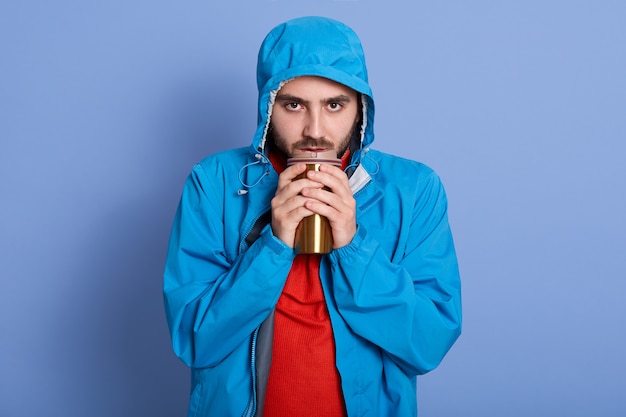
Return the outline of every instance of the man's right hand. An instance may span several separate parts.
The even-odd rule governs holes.
[[[271,225],[274,236],[275,236],[287,245],[293,248],[295,243],[295,232],[297,227],[302,219],[313,214],[313,212],[304,207],[305,203],[311,199],[301,195],[302,190],[306,188],[322,188],[323,184],[305,178],[294,181],[297,176],[305,172],[306,168],[306,164],[297,164],[287,167],[279,176],[277,190],[271,202],[271,208],[272,216]]]

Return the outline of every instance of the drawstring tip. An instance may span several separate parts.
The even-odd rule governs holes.
[[[237,190],[237,194],[241,196],[242,195],[244,195],[248,193],[248,191],[244,189],[239,189],[241,190]]]

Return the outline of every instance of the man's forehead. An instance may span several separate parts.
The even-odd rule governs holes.
[[[343,95],[349,97],[353,97],[357,95],[356,91],[345,85],[330,79],[316,76],[300,76],[287,81],[281,88],[278,93],[278,98],[282,95],[291,95],[298,96],[303,95],[314,96],[318,98],[323,97],[331,97]]]

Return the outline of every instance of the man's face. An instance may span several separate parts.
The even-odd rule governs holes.
[[[286,155],[290,156],[297,151],[321,152],[335,149],[339,157],[343,156],[349,145],[353,133],[359,121],[359,102],[356,91],[339,83],[321,77],[303,76],[294,79],[284,85],[278,92],[273,108],[271,119],[273,140],[276,147]]]

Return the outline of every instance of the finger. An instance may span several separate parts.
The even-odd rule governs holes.
[[[341,195],[345,198],[352,195],[352,192],[350,188],[348,179],[344,172],[335,167],[329,166],[326,169],[318,171],[311,171],[307,172],[307,178],[323,184],[334,193]]]
[[[283,186],[294,180],[298,176],[305,172],[306,168],[306,164],[294,164],[296,165],[289,166],[283,170],[283,171],[279,176],[279,188],[282,183]]]
[[[304,202],[307,207],[319,214],[329,217],[335,218],[343,213],[348,213],[351,217],[355,211],[356,203],[352,195],[344,198],[337,194],[323,189],[304,189],[302,193],[303,196],[309,198],[309,200]]]
[[[287,201],[297,196],[301,195],[303,189],[318,189],[323,187],[323,184],[307,179],[302,179],[296,181],[290,182],[281,188],[277,190],[272,202],[272,206],[281,206]]]
[[[292,213],[298,210],[299,208],[304,207],[307,202],[311,200],[311,199],[301,195],[296,195],[283,201],[280,201],[276,199],[272,199],[272,210],[276,217],[279,217],[289,219],[293,217]]]
[[[301,164],[300,167],[293,170],[287,170],[293,167],[287,169],[280,174],[277,189],[277,193],[285,190],[290,194],[298,194],[303,187],[319,188],[324,186],[317,181],[312,180],[306,176],[298,177],[303,174],[306,168],[305,164]]]
[[[297,196],[302,195],[302,191],[306,189],[312,190],[315,189],[320,189],[325,186],[319,182],[314,181],[307,179],[301,179],[292,182],[288,184],[277,192],[275,197],[277,197],[277,202],[284,202]]]
[[[301,196],[296,196],[277,207],[274,206],[274,201],[272,201],[272,228],[274,235],[284,242],[286,244],[292,247],[296,228],[303,218],[315,214],[305,207],[306,198]]]

